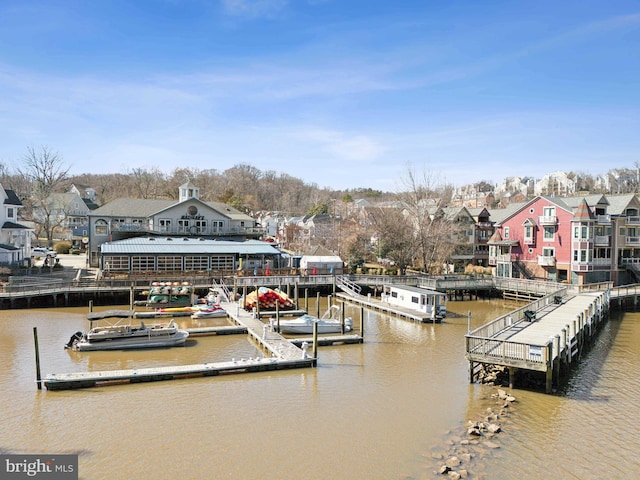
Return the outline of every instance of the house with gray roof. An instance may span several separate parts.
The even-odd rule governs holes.
[[[207,239],[258,239],[264,232],[255,219],[222,202],[205,202],[199,199],[199,189],[189,181],[179,187],[179,201],[172,200],[123,198],[112,201],[94,210],[89,213],[89,237],[88,252],[90,265],[96,267],[100,264],[101,247],[104,243],[136,237],[145,236],[182,237],[201,237]]]
[[[31,241],[33,234],[33,229],[24,224],[19,221],[19,209],[24,206],[14,191],[9,189],[5,189],[0,183],[0,200],[2,204],[0,211],[0,264],[7,265],[21,264],[30,258],[31,250]]]

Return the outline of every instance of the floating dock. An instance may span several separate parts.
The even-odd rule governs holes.
[[[237,373],[244,373],[297,368],[308,368],[316,365],[317,359],[307,354],[307,347],[312,344],[313,340],[306,339],[307,345],[303,345],[304,340],[292,341],[275,332],[269,331],[269,326],[243,309],[236,303],[222,302],[221,306],[226,310],[229,317],[236,325],[217,327],[188,328],[190,335],[214,335],[244,333],[253,338],[271,357],[236,360],[221,362],[136,369],[76,373],[48,374],[43,381],[47,390],[63,390],[119,384],[148,382]],[[337,336],[330,342],[328,337],[323,337],[322,342],[326,345],[341,343],[355,343],[356,335]],[[132,311],[124,310],[120,311],[98,312],[89,315],[93,318],[117,315],[125,317],[132,315]],[[316,346],[320,344],[319,338]]]

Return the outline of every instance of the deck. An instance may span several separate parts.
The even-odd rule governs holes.
[[[551,391],[551,384],[561,365],[571,363],[580,353],[585,342],[590,339],[609,310],[610,291],[583,293],[572,295],[566,290],[550,295],[501,317],[471,332],[466,335],[466,356],[471,366],[470,372],[472,382],[478,364],[489,364],[509,367],[511,378],[517,369],[546,372],[547,391]]]

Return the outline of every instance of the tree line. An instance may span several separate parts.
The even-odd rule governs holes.
[[[33,218],[33,206],[46,207],[46,200],[51,194],[68,192],[72,184],[92,187],[97,193],[96,204],[103,205],[118,198],[161,199],[178,200],[179,186],[189,181],[200,188],[200,200],[223,202],[254,217],[270,211],[283,217],[324,214],[332,218],[330,231],[314,240],[337,253],[353,267],[372,261],[384,260],[402,271],[409,267],[419,268],[437,274],[450,260],[451,255],[462,242],[467,226],[459,224],[442,215],[441,208],[449,205],[454,191],[453,185],[440,182],[431,172],[418,172],[409,166],[401,174],[399,192],[384,192],[367,188],[348,190],[334,190],[322,188],[286,174],[270,170],[264,171],[245,163],[223,170],[179,167],[167,174],[156,167],[131,169],[122,173],[70,175],[70,168],[61,155],[47,147],[28,147],[19,169],[11,170],[0,162],[0,181],[5,188],[15,191],[24,206],[21,213],[24,218]],[[628,187],[637,189],[638,169],[617,169],[616,175],[622,172]],[[41,227],[51,239],[56,226],[45,212]],[[369,199],[375,206],[363,210],[352,208],[354,199]],[[478,191],[487,191],[491,185],[485,179],[476,184]],[[583,186],[592,185],[593,177],[581,174],[587,181]]]

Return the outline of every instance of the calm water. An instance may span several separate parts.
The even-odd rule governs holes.
[[[492,387],[469,384],[464,349],[468,310],[472,310],[472,328],[516,306],[513,302],[495,301],[449,302],[449,310],[461,313],[440,325],[420,324],[365,312],[365,344],[319,348],[319,367],[315,369],[237,375],[58,392],[36,390],[33,327],[38,328],[42,374],[197,363],[262,356],[262,352],[245,336],[200,337],[184,348],[123,352],[72,352],[62,349],[72,332],[86,328],[86,308],[0,311],[0,387],[3,409],[0,432],[0,451],[22,453],[78,453],[82,479],[351,479],[410,479],[443,478],[433,474],[439,463],[434,457],[457,452],[467,422],[495,404]],[[517,401],[510,415],[502,418],[504,430],[496,439],[500,449],[476,449],[468,468],[471,478],[563,478],[572,479],[633,478],[640,469],[635,447],[640,438],[635,424],[640,416],[640,326],[638,313],[611,318],[563,392],[555,396],[515,389]],[[360,310],[355,308],[347,313],[358,319]]]

